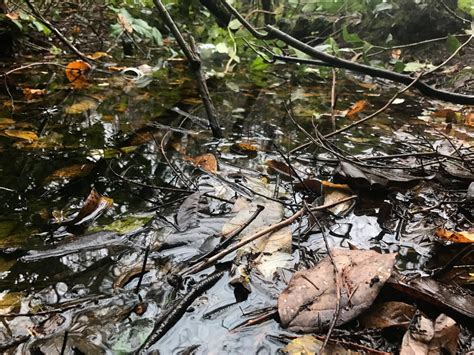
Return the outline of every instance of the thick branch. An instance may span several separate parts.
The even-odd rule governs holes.
[[[411,76],[373,67],[366,65],[339,58],[317,50],[272,26],[267,25],[266,28],[269,34],[278,39],[312,57],[333,65],[337,67],[355,71],[375,77],[383,78],[408,85],[414,80]],[[423,94],[431,97],[460,104],[469,105],[474,105],[474,96],[458,94],[442,90],[436,89],[418,80],[413,86]]]

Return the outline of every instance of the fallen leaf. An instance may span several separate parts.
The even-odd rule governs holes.
[[[455,355],[457,352],[457,344],[459,336],[459,328],[454,320],[442,313],[433,321],[420,314],[419,314],[414,322],[404,336],[400,351],[400,355],[409,355],[426,354],[430,355],[441,354],[446,354]]]
[[[217,171],[217,160],[215,156],[211,153],[207,153],[196,157],[192,157],[186,156],[185,159],[186,160],[190,161],[194,166],[199,167],[209,172],[216,173]]]
[[[464,120],[465,125],[472,127],[474,127],[474,112],[469,112],[464,116],[465,122]]]
[[[351,118],[355,118],[358,113],[364,110],[368,103],[367,100],[359,100],[350,108],[346,115],[346,117]]]
[[[23,94],[28,102],[29,101],[30,101],[38,98],[45,95],[47,92],[47,90],[45,89],[38,89],[24,88],[23,90]]]
[[[10,19],[10,20],[15,21],[19,19],[19,16],[17,12],[9,12],[8,14],[7,12],[5,16]]]
[[[311,332],[321,332],[327,330],[336,310],[337,288],[335,282],[334,268],[330,258],[326,257],[317,265],[310,270],[299,271],[294,274],[287,287],[280,295],[278,299],[278,311],[282,326],[292,331]],[[340,286],[340,310],[336,325],[341,325],[353,319],[370,307],[387,279],[390,277],[395,260],[396,253],[382,254],[369,250],[354,250],[332,249],[331,254],[336,265]]]
[[[354,195],[353,191],[351,189],[348,185],[344,184],[336,184],[326,181],[321,181],[322,193],[324,200],[324,205],[336,203],[344,199]],[[337,205],[328,209],[331,212],[335,215],[341,216],[349,212],[356,202],[353,200],[337,204]]]
[[[15,124],[15,120],[8,118],[1,118],[0,121],[0,130],[6,129],[7,128]]]
[[[392,327],[401,327],[407,329],[416,311],[416,307],[406,303],[395,301],[387,301],[389,302],[377,303],[372,307],[359,318],[359,320],[364,327],[369,328],[375,328],[382,329]]]
[[[398,59],[396,60],[400,59],[401,53],[401,49],[393,49],[391,52],[391,57],[394,59]]]
[[[90,224],[100,216],[106,211],[113,205],[113,199],[107,197],[100,194],[93,188],[89,194],[82,207],[76,216],[71,220],[63,223],[64,225],[73,226],[80,226]]]
[[[16,309],[19,309],[21,305],[21,299],[23,298],[23,294],[19,292],[11,292],[5,291],[1,293],[0,294],[0,314],[4,314],[12,312]]]
[[[11,130],[5,130],[1,133],[8,137],[21,139],[30,142],[37,141],[38,137],[36,133],[31,131]]]
[[[199,223],[199,217],[198,215],[201,205],[202,192],[195,192],[186,198],[181,205],[178,210],[176,216],[176,221],[179,228],[183,231],[189,228],[197,226]]]
[[[442,228],[438,228],[435,233],[437,236],[447,241],[455,243],[474,243],[474,235],[473,231],[460,231],[462,232],[453,231]]]
[[[97,108],[98,106],[98,102],[94,100],[88,99],[86,99],[79,102],[75,103],[64,109],[65,113],[70,114],[79,114],[84,112],[88,110],[93,110]]]
[[[67,78],[73,87],[77,89],[84,88],[87,84],[87,73],[91,70],[91,66],[87,63],[78,59],[77,61],[70,62],[67,66],[65,70],[65,74]]]
[[[266,164],[268,167],[268,172],[271,174],[280,174],[284,179],[288,180],[292,180],[294,174],[292,170],[286,163],[275,160],[268,160],[267,159]]]
[[[96,52],[86,56],[91,59],[96,60],[106,57],[111,57],[108,53],[104,52]]]
[[[75,164],[70,166],[65,167],[55,170],[46,180],[48,181],[66,179],[71,179],[88,175],[91,171],[94,166],[93,164]]]
[[[246,155],[251,158],[253,158],[257,156],[258,148],[257,146],[251,143],[247,142],[241,142],[239,143],[235,143],[230,147],[230,151],[237,154]]]

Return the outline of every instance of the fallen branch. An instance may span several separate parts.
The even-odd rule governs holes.
[[[307,207],[303,207],[288,218],[280,222],[273,225],[269,226],[258,232],[246,238],[213,256],[209,258],[204,260],[201,264],[196,265],[183,271],[182,275],[199,272],[207,268],[223,257],[244,246],[268,234],[276,231],[282,228],[291,224],[305,213]],[[357,196],[350,196],[339,201],[332,203],[315,207],[310,210],[314,211],[319,210],[323,210],[334,206],[357,198]]]
[[[322,52],[276,28],[270,25],[265,26],[266,33],[257,31],[238,11],[224,0],[221,0],[224,5],[255,38],[264,40],[271,39],[277,39],[283,41],[288,45],[308,55],[332,66],[349,70],[372,76],[386,79],[408,85],[413,81],[413,77],[409,75],[394,72],[357,63],[347,60]],[[464,105],[474,105],[474,96],[455,93],[437,89],[421,81],[417,81],[413,86],[417,89],[424,95],[438,99]]]

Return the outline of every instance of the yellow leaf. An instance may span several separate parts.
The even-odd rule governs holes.
[[[4,129],[3,134],[9,137],[21,139],[31,142],[38,140],[38,137],[36,133],[31,131],[10,130],[5,130]]]
[[[448,241],[455,243],[474,243],[474,235],[473,231],[464,231],[460,232],[448,230],[443,228],[438,228],[435,233],[437,236]]]
[[[106,57],[111,57],[108,53],[104,52],[96,52],[94,53],[87,56],[87,57],[91,59],[96,60]]]
[[[6,314],[11,312],[20,307],[21,300],[23,296],[21,293],[17,292],[10,292],[12,293],[0,294],[0,314]]]
[[[88,110],[92,110],[96,108],[97,108],[98,104],[96,101],[90,99],[86,99],[84,100],[73,104],[65,109],[65,113],[70,114],[79,114]]]
[[[7,118],[1,118],[0,121],[0,130],[4,129],[15,124],[15,121],[13,119]]]

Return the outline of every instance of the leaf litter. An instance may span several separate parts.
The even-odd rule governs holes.
[[[78,214],[51,224],[46,219],[28,218],[29,238],[15,250],[1,250],[8,266],[2,285],[16,285],[5,294],[4,319],[12,333],[0,332],[2,345],[21,338],[25,349],[59,352],[68,329],[67,347],[91,354],[106,350],[135,352],[148,342],[151,350],[211,352],[226,349],[254,352],[258,346],[295,353],[319,351],[385,353],[397,347],[407,354],[414,350],[456,352],[455,342],[466,343],[458,329],[465,331],[466,318],[473,317],[471,287],[455,287],[446,275],[453,271],[468,279],[472,271],[472,252],[462,250],[470,244],[472,148],[458,136],[440,136],[438,125],[451,124],[455,129],[467,132],[469,113],[457,106],[443,112],[436,103],[422,102],[431,119],[439,120],[430,127],[421,117],[409,122],[405,114],[393,108],[394,125],[381,120],[356,137],[343,134],[332,141],[322,141],[311,153],[287,153],[297,141],[305,142],[304,135],[270,137],[286,149],[284,161],[258,132],[266,132],[263,124],[254,119],[249,131],[215,144],[189,124],[181,127],[176,114],[166,110],[178,104],[196,104],[199,100],[190,92],[167,99],[166,91],[159,97],[166,109],[147,112],[148,103],[116,102],[117,92],[107,94],[99,101],[88,96],[64,103],[62,113],[76,115],[70,124],[85,136],[69,134],[84,145],[84,138],[105,127],[102,133],[71,154],[67,135],[54,147],[54,165],[39,174],[38,165],[33,165],[41,194],[34,195],[42,209],[63,208],[72,194],[79,199],[91,192],[85,203],[74,205]],[[274,118],[282,114],[270,96],[248,90],[255,100],[250,115],[267,115],[271,127],[282,126],[288,133],[298,129]],[[87,66],[72,63],[65,75],[74,88],[88,91],[92,85]],[[17,118],[0,121],[3,139],[33,141],[4,131],[31,129],[17,125]],[[365,113],[366,103],[352,99],[352,110],[336,116],[341,124]],[[133,147],[129,152],[108,157],[109,164],[103,164],[103,156],[91,163],[93,149],[123,149]],[[278,307],[278,316],[269,314],[238,330],[228,332],[258,311]],[[179,153],[166,146],[160,154],[158,145],[166,131],[172,131],[173,143],[179,142]],[[325,95],[301,95],[301,109]],[[129,97],[145,97],[143,87],[126,87]],[[93,342],[79,334],[81,329],[100,335],[102,340]],[[442,270],[428,268],[438,257],[448,258]],[[62,125],[62,118],[55,115],[56,123],[46,127],[46,135]],[[32,92],[31,104],[48,98],[41,92]],[[405,336],[384,338],[382,330],[396,336],[396,329],[406,330]],[[239,95],[233,95],[221,105],[238,105]],[[389,138],[379,135],[385,124],[395,136]],[[18,206],[7,194],[5,201],[13,212]],[[405,110],[413,110],[414,100],[407,97]],[[20,232],[13,229],[6,231],[4,241]],[[40,145],[28,153],[40,158]],[[224,251],[228,253],[209,264],[205,263]],[[367,146],[369,136],[380,144]],[[402,304],[392,296],[396,293],[406,302]],[[425,313],[420,316],[414,312],[414,305]],[[423,135],[412,127],[426,127]],[[16,192],[10,178],[6,187]],[[112,197],[101,196],[92,186]],[[108,120],[96,120],[99,113]],[[187,272],[197,265],[199,272]],[[332,334],[327,333],[335,318]],[[34,289],[28,283],[36,278]]]

